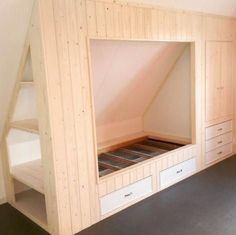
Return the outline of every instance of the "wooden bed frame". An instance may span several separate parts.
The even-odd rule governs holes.
[[[222,64],[225,61],[235,62],[236,20],[234,18],[163,8],[155,6],[128,3],[124,1],[102,0],[49,0],[45,1],[37,0],[35,4],[18,72],[17,79],[1,144],[1,155],[3,159],[7,198],[9,203],[53,235],[72,235],[165,188],[234,154],[235,153],[234,102],[229,102],[229,97],[223,96],[224,86],[231,98],[236,99],[230,88],[235,87],[235,82],[224,79],[220,85],[213,79],[214,69],[220,67],[225,74],[235,75],[235,70]],[[191,143],[143,161],[133,164],[128,160],[121,160],[130,166],[121,169],[113,165],[107,171],[105,176],[99,178],[98,163],[103,168],[99,159],[105,155],[123,148],[123,142],[129,147],[146,140],[146,137],[153,138],[151,134],[138,133],[135,137],[126,140],[97,144],[95,117],[91,79],[88,41],[92,39],[179,42],[191,42],[192,84],[192,128],[193,134]],[[8,139],[11,130],[17,135],[27,132],[28,140],[34,140],[36,155],[40,155],[40,161],[27,162],[14,169],[9,158],[12,150],[17,158],[26,154],[18,154],[15,147],[18,143],[14,141],[9,144]],[[24,120],[16,120],[12,119],[20,90],[29,87],[36,90],[37,117],[28,117]],[[224,146],[217,146],[217,142],[230,145],[227,151],[217,151],[223,153],[209,163],[206,162],[206,145],[218,149]],[[24,81],[23,76],[29,52],[31,56],[34,81]],[[109,198],[121,200],[110,211],[103,208]],[[15,192],[15,180],[25,184],[31,190]],[[227,59],[215,61],[211,54],[218,50]],[[176,177],[168,181],[160,182],[169,172]],[[29,151],[32,141],[25,141],[24,149]],[[232,134],[232,139],[224,139],[226,131]],[[178,177],[179,168],[188,170]],[[211,98],[217,89],[217,100]],[[210,133],[212,139],[206,139],[206,132]],[[214,102],[220,103],[219,110],[214,106]],[[210,86],[215,88],[210,91],[205,88]],[[113,203],[117,200],[109,200]]]
[[[132,140],[132,141],[120,144],[120,147],[114,146],[111,147],[112,151],[104,152],[99,154],[98,156],[99,176],[101,177],[118,170],[131,166],[135,164],[160,155],[167,152],[178,148],[184,146],[179,144],[153,139],[147,136],[142,138],[142,140],[138,139],[139,140]]]

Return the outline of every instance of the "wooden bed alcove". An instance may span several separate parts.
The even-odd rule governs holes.
[[[3,157],[3,167],[6,184],[7,201],[14,207],[53,235],[70,235],[75,234],[104,219],[220,161],[235,154],[235,122],[234,71],[233,67],[235,59],[235,18],[200,13],[159,7],[154,5],[138,4],[123,1],[99,0],[74,1],[35,1],[30,25],[18,70],[17,78],[6,121],[0,150]]]
[[[185,145],[160,140],[152,138],[146,136],[141,139],[131,140],[132,144],[125,143],[119,144],[123,146],[118,148],[114,146],[111,146],[111,151],[106,152],[98,154],[99,176],[101,177],[106,175],[133,165],[141,162],[147,160],[157,157],[172,150],[173,150],[181,147]]]
[[[92,98],[94,102],[95,124],[97,144],[98,170],[100,179],[102,177],[113,175],[121,170],[130,168],[147,161],[155,160],[174,150],[182,148],[187,145],[194,143],[194,99],[193,61],[193,43],[187,42],[172,42],[115,40],[89,39],[90,59],[90,66]]]

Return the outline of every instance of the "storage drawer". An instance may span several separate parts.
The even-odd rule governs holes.
[[[206,154],[206,164],[213,162],[228,155],[232,153],[232,143],[228,144],[213,150],[207,153]]]
[[[206,152],[208,152],[212,150],[227,144],[231,142],[232,142],[232,132],[231,132],[224,134],[216,137],[207,141],[206,142]]]
[[[196,171],[196,159],[194,158],[191,159],[186,161],[160,172],[160,184],[161,188],[165,187],[173,183],[179,179],[195,171]]]
[[[214,137],[221,135],[230,131],[232,131],[233,125],[232,120],[222,123],[206,128],[206,140],[208,140]]]
[[[146,178],[135,183],[125,187],[121,189],[111,193],[105,196],[100,199],[101,210],[101,214],[103,215],[112,211],[116,209],[142,197],[152,192],[152,178],[151,176],[147,178]]]

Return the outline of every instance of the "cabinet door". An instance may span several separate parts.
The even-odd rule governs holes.
[[[208,122],[217,119],[220,115],[220,100],[221,78],[221,47],[219,42],[207,42],[206,45],[206,121]]]
[[[233,114],[233,60],[232,56],[233,48],[233,43],[227,42],[222,42],[221,45],[221,85],[220,106],[220,113],[221,117],[224,117],[229,116]]]

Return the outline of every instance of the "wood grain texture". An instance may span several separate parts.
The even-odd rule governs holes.
[[[16,194],[16,202],[12,205],[16,208],[22,213],[28,217],[37,224],[47,231],[48,231],[47,218],[44,195],[40,194],[33,190],[29,190]]]
[[[159,172],[196,155],[199,170],[204,169],[205,139],[205,84],[206,40],[225,41],[235,42],[235,19],[155,7],[107,0],[102,1],[80,0],[52,0],[44,1],[38,0],[33,13],[34,17],[30,29],[30,38],[34,77],[38,100],[39,118],[39,130],[42,146],[42,159],[44,179],[46,207],[50,233],[56,235],[71,235],[82,230],[104,218],[100,213],[99,197],[100,197],[146,177],[152,175],[153,189],[156,193],[159,189]],[[194,117],[193,126],[195,130],[194,137],[195,143],[185,147],[178,152],[174,151],[160,158],[138,164],[134,167],[124,170],[98,181],[96,134],[93,98],[89,67],[88,38],[157,41],[185,41],[193,43],[192,49],[194,72],[192,72],[194,101],[195,105],[193,109]],[[11,179],[6,171],[7,188],[9,201],[13,201],[12,194]],[[6,146],[1,145],[3,155],[6,156]],[[5,156],[5,166],[9,167]],[[6,124],[5,136],[9,125]],[[22,57],[26,59],[26,51]],[[19,82],[15,89],[19,89]],[[223,70],[228,70],[225,65]]]
[[[34,119],[28,119],[30,120],[25,120],[17,121],[13,122],[10,124],[11,128],[19,129],[20,130],[27,131],[29,132],[38,134],[39,132],[38,121]]]
[[[196,146],[192,145],[188,145],[190,146],[183,147],[179,149],[169,152],[147,161],[117,172],[113,173],[112,174],[101,178],[99,185],[98,184],[99,190],[99,196],[100,198],[124,187],[134,183],[149,176],[152,176],[153,188],[153,193],[160,191],[159,172],[178,164],[189,159],[197,157],[197,151]],[[135,203],[136,202],[132,202],[105,215],[101,218],[105,218],[112,215],[125,208]]]
[[[43,172],[44,192],[45,196],[46,210],[48,226],[48,231],[52,234],[59,234],[59,221],[58,204],[56,188],[55,171],[53,155],[50,123],[48,107],[48,96],[47,83],[45,78],[47,73],[46,67],[44,63],[46,62],[44,55],[45,51],[43,43],[43,26],[44,22],[40,12],[40,2],[36,2],[32,16],[32,21],[30,31],[30,39],[32,62],[33,74],[35,85],[37,100],[37,104],[39,116],[38,118],[39,130],[41,146],[42,158]],[[48,18],[50,16],[47,11]],[[50,5],[47,7],[50,9]]]
[[[44,194],[44,188],[43,171],[42,167],[41,160],[34,160],[36,161],[29,162],[13,167],[12,166],[11,173],[12,177],[17,180],[23,183],[41,193]]]
[[[107,182],[101,181],[97,186],[96,152],[93,115],[89,77],[88,66],[87,37],[106,39],[123,39],[136,40],[138,39],[168,41],[193,41],[195,44],[194,49],[195,58],[194,62],[195,68],[195,92],[196,96],[195,100],[196,104],[195,111],[196,115],[194,124],[196,131],[196,143],[195,150],[199,159],[205,156],[201,154],[202,128],[202,107],[203,103],[201,90],[204,82],[204,60],[203,56],[204,52],[204,20],[206,16],[202,15],[185,12],[147,7],[143,7],[136,5],[97,1],[76,1],[76,8],[73,1],[61,3],[54,2],[55,15],[65,16],[57,19],[55,36],[59,44],[55,49],[58,53],[59,63],[62,63],[59,70],[60,74],[64,74],[68,82],[59,81],[53,85],[53,81],[48,88],[51,92],[57,85],[62,88],[60,93],[55,97],[64,97],[56,103],[54,101],[54,106],[50,106],[54,111],[64,117],[62,123],[52,123],[52,129],[58,133],[64,131],[71,133],[70,137],[76,136],[77,147],[73,156],[79,156],[79,163],[71,159],[73,165],[68,162],[66,172],[77,172],[79,179],[78,184],[81,192],[77,194],[71,194],[71,199],[73,203],[80,202],[81,207],[77,207],[80,214],[83,215],[81,223],[74,224],[75,218],[72,222],[74,229],[74,233],[90,225],[99,220],[98,189],[100,195],[112,191],[138,179],[142,179],[145,174],[150,174],[155,175],[156,167],[152,164],[144,169],[141,166],[122,174],[122,177],[117,175],[115,180],[111,177],[106,178]],[[158,165],[159,170],[178,162],[178,159],[185,159],[188,153],[181,155],[172,155],[169,157],[163,157],[160,164],[156,162],[154,165]],[[208,33],[207,37],[222,39],[230,38],[230,29],[225,29],[228,36],[223,37],[222,35],[214,32]],[[75,134],[69,131],[73,115],[71,117],[62,110],[66,108],[74,113]],[[64,145],[68,153],[70,144],[63,140],[58,140],[55,132],[55,144],[60,145]],[[221,17],[218,21],[223,22],[221,27],[228,21]],[[158,182],[154,179],[156,190],[158,190]],[[200,170],[202,160],[198,160]],[[67,178],[70,186],[72,178]],[[212,21],[208,18],[208,24]],[[70,107],[72,100],[74,105]],[[66,15],[65,11],[71,13]],[[65,94],[70,95],[65,98]]]

